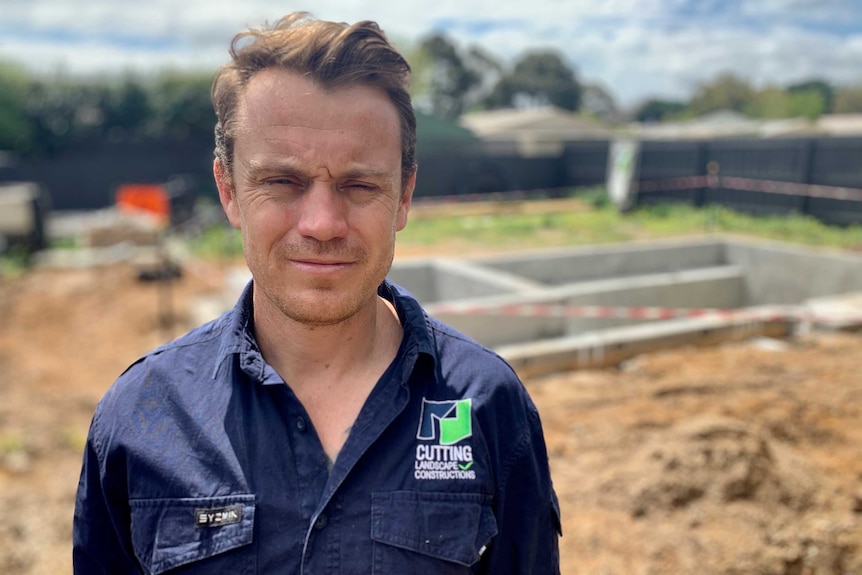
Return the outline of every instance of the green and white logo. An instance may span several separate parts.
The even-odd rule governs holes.
[[[473,455],[472,445],[462,442],[472,436],[472,399],[466,399],[447,401],[430,400],[423,398],[422,409],[416,438],[422,442],[417,444],[414,477],[420,480],[447,480],[458,479],[476,480]]]
[[[421,440],[437,440],[440,445],[453,445],[472,435],[471,398],[452,401],[434,401],[423,398],[422,413],[417,438]]]

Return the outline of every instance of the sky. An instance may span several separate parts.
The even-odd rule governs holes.
[[[37,73],[61,71],[73,75],[149,72],[167,69],[214,70],[226,60],[230,38],[242,29],[275,20],[288,11],[305,10],[317,18],[349,22],[375,19],[397,45],[407,50],[435,31],[446,33],[461,49],[477,45],[507,66],[529,50],[558,50],[583,83],[596,84],[608,91],[622,108],[634,106],[649,98],[688,99],[700,84],[729,71],[748,80],[754,87],[777,86],[818,78],[837,86],[862,85],[862,0],[431,0],[318,0],[306,3],[270,0],[0,0],[0,59],[12,60]]]

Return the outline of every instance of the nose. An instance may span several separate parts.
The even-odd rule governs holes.
[[[329,184],[321,182],[313,182],[304,192],[301,200],[298,205],[297,224],[297,231],[304,237],[310,237],[322,242],[345,237],[347,233],[347,203],[339,191]]]

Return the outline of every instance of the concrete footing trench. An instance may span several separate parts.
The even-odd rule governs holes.
[[[396,261],[388,277],[411,291],[424,304],[429,313],[502,354],[522,376],[554,371],[611,365],[644,352],[680,345],[698,345],[759,336],[781,337],[797,330],[851,328],[862,325],[862,258],[851,254],[804,249],[770,242],[718,238],[694,240],[676,240],[544,250],[475,258]]]

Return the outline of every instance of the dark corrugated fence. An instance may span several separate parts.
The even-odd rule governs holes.
[[[862,138],[802,138],[798,139],[683,141],[646,141],[641,143],[638,176],[641,182],[656,182],[710,174],[759,181],[771,181],[862,189]],[[454,143],[449,146],[418,147],[420,169],[415,196],[419,198],[540,190],[552,193],[570,188],[600,185],[606,181],[609,141],[575,141],[564,144],[561,152],[530,157],[519,154],[516,143]],[[174,174],[184,174],[196,184],[201,195],[216,196],[211,174],[212,146],[209,140],[178,142],[101,142],[71,150],[52,159],[23,159],[18,172],[23,178],[43,183],[50,192],[55,210],[99,209],[112,203],[115,190],[121,183],[165,182]],[[644,205],[665,201],[688,202],[699,206],[714,203],[753,213],[787,213],[795,210],[834,224],[862,223],[862,202],[826,197],[763,192],[723,186],[719,184],[657,189],[638,195],[637,204]]]

